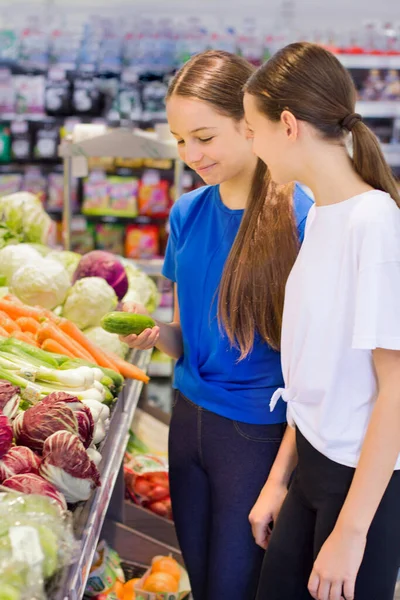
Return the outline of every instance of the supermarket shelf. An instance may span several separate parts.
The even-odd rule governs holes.
[[[175,140],[163,140],[159,139],[156,133],[143,131],[138,129],[132,130],[122,128],[113,130],[101,135],[84,140],[78,143],[74,143],[67,140],[62,142],[59,148],[59,155],[64,158],[81,156],[90,157],[110,157],[139,158],[170,159],[174,160],[178,158],[177,145]]]
[[[400,102],[392,101],[359,101],[356,105],[356,111],[361,114],[365,118],[393,118],[400,117]]]
[[[400,69],[400,55],[392,55],[394,56],[384,55],[360,54],[361,55],[349,54],[337,54],[337,57],[344,66],[349,69]]]
[[[66,570],[59,585],[58,593],[52,593],[52,600],[81,600],[107,511],[117,477],[123,458],[129,435],[128,433],[140,395],[143,384],[135,380],[130,380],[120,395],[111,419],[110,427],[107,437],[101,450],[103,457],[100,467],[102,484],[85,504],[74,512],[75,535],[81,540],[81,549],[76,563]],[[151,356],[151,351],[133,353],[132,362],[142,369],[147,371]]]

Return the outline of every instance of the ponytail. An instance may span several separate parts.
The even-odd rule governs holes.
[[[299,243],[293,208],[293,184],[279,187],[271,181],[266,166],[259,159],[254,176],[248,202],[241,225],[225,265],[219,290],[218,301],[218,318],[221,330],[225,331],[232,345],[240,349],[240,360],[246,358],[252,350],[256,333],[275,350],[280,350],[280,342],[285,288],[286,282],[299,250]]]
[[[353,125],[351,130],[353,142],[353,162],[355,170],[365,182],[375,189],[378,189],[388,193],[396,202],[400,209],[400,193],[397,186],[396,181],[390,168],[386,161],[377,138],[369,128],[361,120]]]

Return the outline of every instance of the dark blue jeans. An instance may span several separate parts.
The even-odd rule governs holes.
[[[194,600],[251,600],[255,598],[264,552],[254,542],[248,516],[266,480],[277,453],[285,428],[285,424],[267,425],[254,425],[229,420],[199,407],[177,391],[170,428],[169,447],[170,481],[173,513],[179,542],[190,578]]]

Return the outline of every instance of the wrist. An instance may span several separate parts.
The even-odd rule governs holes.
[[[266,485],[276,487],[282,487],[287,488],[288,484],[288,478],[287,478],[282,474],[283,475],[277,474],[273,474],[271,473],[268,478],[266,484]]]
[[[354,538],[364,538],[367,536],[369,528],[369,524],[361,521],[354,518],[350,519],[343,515],[339,515],[339,517],[335,527],[335,529],[343,535]]]

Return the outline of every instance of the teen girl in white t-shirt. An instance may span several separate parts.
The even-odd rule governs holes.
[[[252,76],[247,85],[244,102],[247,123],[254,137],[253,150],[268,166],[274,182],[300,181],[311,189],[316,200],[307,221],[304,243],[287,282],[282,335],[282,361],[285,385],[271,400],[271,411],[281,396],[288,404],[288,428],[270,476],[250,516],[256,542],[267,548],[257,600],[354,600],[392,600],[400,559],[400,193],[375,137],[355,111],[356,92],[350,76],[333,55],[318,45],[297,42],[281,50]],[[353,160],[346,147],[348,137],[353,143]],[[297,464],[288,493],[287,484]],[[270,522],[276,521],[271,537]]]

